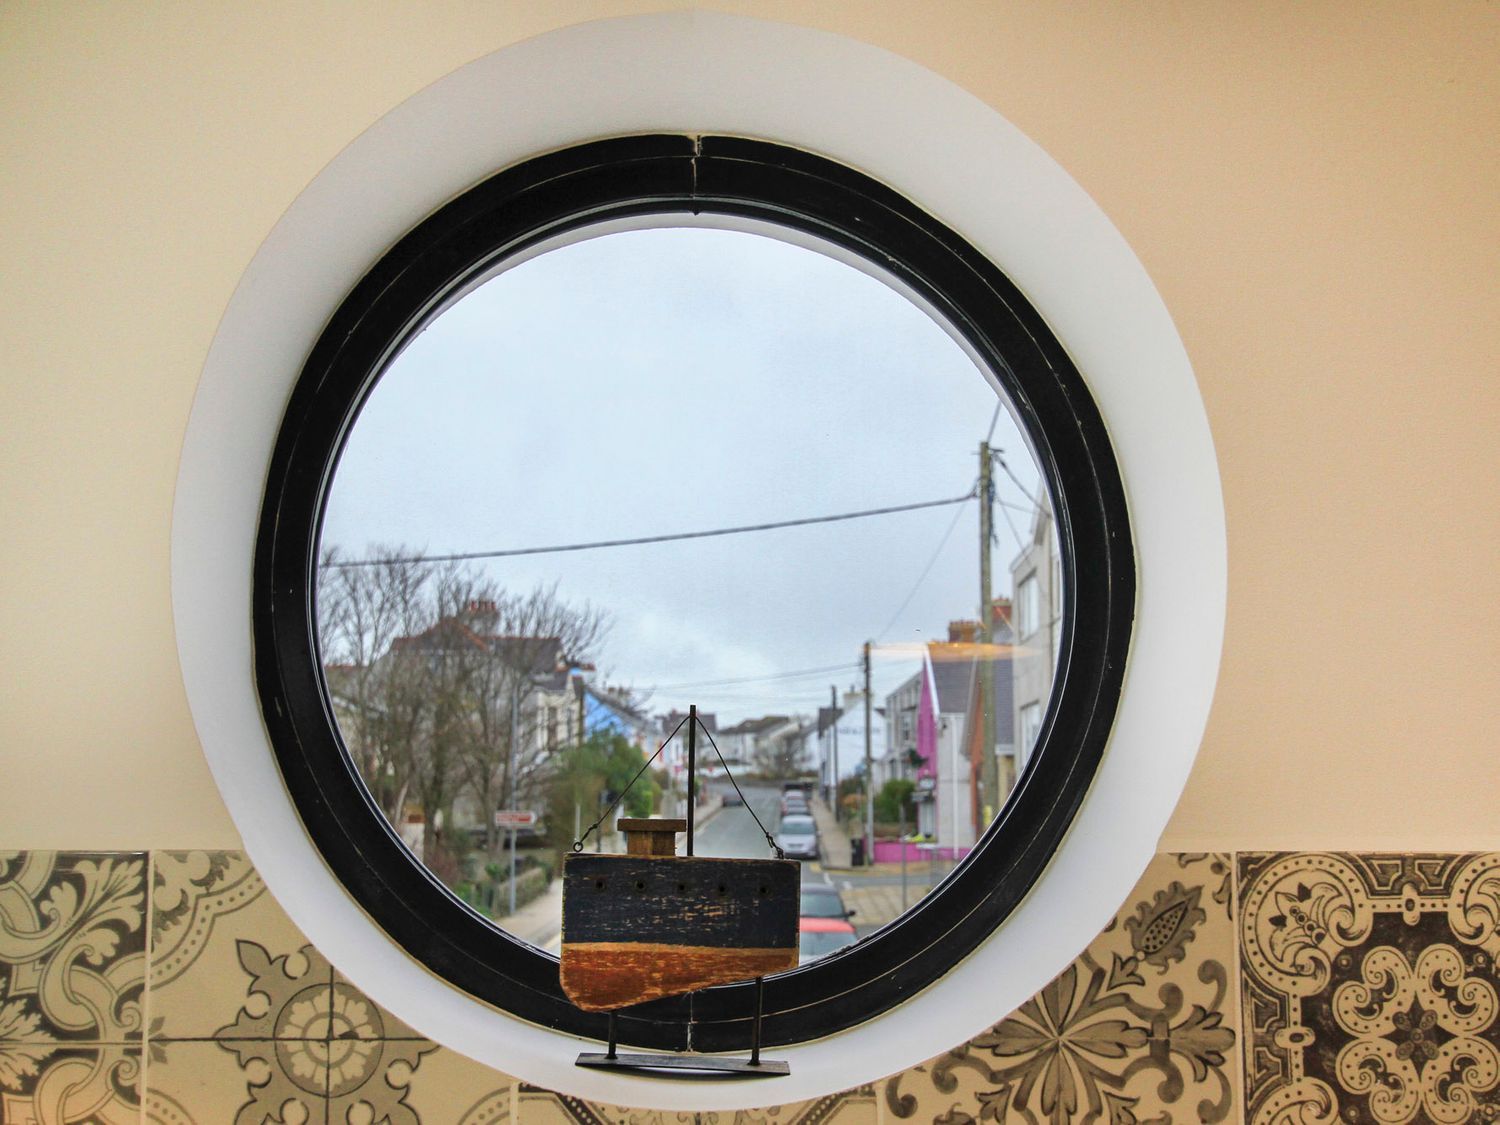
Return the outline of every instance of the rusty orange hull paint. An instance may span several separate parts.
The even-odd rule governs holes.
[[[790,970],[798,965],[798,948],[751,949],[622,942],[564,943],[561,952],[561,981],[564,992],[577,1007],[590,1011],[607,1011],[720,984],[730,983]]]

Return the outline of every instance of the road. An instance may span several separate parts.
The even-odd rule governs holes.
[[[769,858],[774,854],[750,813],[751,809],[773,836],[779,828],[781,786],[740,783],[740,787],[746,799],[747,807],[732,805],[726,806],[713,816],[696,835],[696,854],[730,858]],[[818,882],[829,883],[834,882],[818,863],[802,863],[802,883]],[[714,783],[718,792],[729,789],[727,784]],[[865,936],[857,925],[856,931]],[[880,927],[871,926],[870,931]]]
[[[897,870],[864,871],[850,870],[825,871],[821,863],[803,863],[802,882],[826,882],[839,888],[846,904],[858,911],[853,919],[857,934],[862,938],[876,932],[912,906],[952,871],[950,863],[940,862],[934,865],[912,863],[905,880]],[[697,854],[727,857],[762,858],[770,854],[764,838],[746,809],[729,805],[709,820],[697,834]],[[742,784],[741,788],[750,807],[773,834],[779,825],[780,787]]]
[[[838,871],[821,876],[838,888],[846,906],[856,911],[853,920],[858,937],[864,938],[883,928],[913,906],[931,890],[935,880],[939,881],[948,874],[946,866],[942,866],[931,876],[925,869],[909,871],[904,887],[901,875],[868,874],[862,871]]]
[[[747,806],[726,805],[695,833],[695,851],[697,855],[727,858],[770,858],[774,854],[752,816],[752,812],[773,836],[780,824],[780,788],[742,783],[740,787],[746,798]],[[716,792],[732,791],[728,783],[712,783]],[[685,838],[678,850],[685,853]]]

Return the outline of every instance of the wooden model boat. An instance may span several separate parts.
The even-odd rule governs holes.
[[[800,864],[784,859],[731,859],[675,855],[675,834],[689,829],[686,820],[621,818],[618,823],[627,840],[627,855],[572,853],[564,862],[561,981],[564,992],[580,1009],[610,1011],[637,1003],[788,970],[797,967],[800,896]]]

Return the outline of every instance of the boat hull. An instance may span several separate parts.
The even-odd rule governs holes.
[[[573,854],[565,859],[560,984],[572,1003],[585,1010],[604,1011],[796,968],[801,868],[794,861]]]

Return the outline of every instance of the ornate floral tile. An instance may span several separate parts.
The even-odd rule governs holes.
[[[655,1111],[595,1103],[524,1084],[519,1087],[517,1103],[521,1125],[875,1125],[878,1119],[873,1087],[865,1087],[807,1102],[741,1111]],[[480,1125],[475,1121],[464,1125]]]
[[[326,1100],[321,1089],[306,1089],[306,1085],[320,1086],[316,1081],[302,1084],[288,1077],[290,1059],[272,1058],[244,1068],[237,1053],[213,1041],[153,1041],[150,1045],[143,1100],[143,1117],[147,1125],[197,1125],[275,1122],[279,1125],[302,1123],[326,1125]],[[268,1052],[275,1052],[276,1043],[259,1044]]]
[[[0,1122],[187,1125],[319,1123],[417,1125],[578,1122],[618,1125],[874,1125],[878,1123],[1250,1122],[1260,1125],[1500,1122],[1500,854],[1251,853],[1239,856],[1236,885],[1226,856],[1159,855],[1111,925],[1056,981],[982,1036],[879,1084],[811,1102],[741,1113],[673,1114],[594,1104],[525,1085],[421,1038],[339,975],[279,910],[242,854],[231,852],[120,853],[0,852]],[[1238,962],[1240,987],[1229,988],[1229,969]]]
[[[1245,1066],[1249,1120],[1255,1123],[1344,1122],[1349,1125],[1436,1122],[1443,1125],[1500,1120],[1500,989],[1495,965],[1500,952],[1500,854],[1246,853],[1239,856]]]
[[[364,1016],[350,1026],[349,1033],[360,1038],[389,1039],[425,1039],[420,1034],[391,1013],[368,998],[347,978],[335,968],[333,974],[333,989],[336,1004],[343,1002],[343,998],[357,997],[366,1007]]]
[[[798,1120],[798,1125],[875,1125],[885,1119],[880,1111],[877,1088],[873,1086],[863,1086],[805,1103]]]
[[[509,1076],[477,1063],[454,1051],[427,1043],[428,1051],[420,1058],[410,1079],[405,1103],[422,1125],[434,1125],[439,1122],[455,1125],[512,1125],[522,1119],[517,1116],[517,1081]],[[403,1125],[403,1118],[392,1118],[396,1125]],[[531,1125],[531,1118],[525,1118],[526,1125]]]
[[[0,1122],[9,1125],[73,1125],[138,1125],[140,1118],[141,1046],[121,1044],[21,1044],[0,1042]]]
[[[1071,1123],[1222,1122],[1238,1120],[1235,992],[1229,983],[1235,955],[1230,860],[1220,854],[1156,856],[1130,899],[1102,935],[1050,985],[986,1033],[938,1057],[886,1080],[881,1091],[883,1120],[965,1125],[981,1122]]]
[[[234,1037],[304,1038],[304,1030],[289,1024],[268,1024],[234,1016],[246,1003],[246,979],[254,979],[263,990],[249,1010],[259,1010],[282,995],[324,993],[319,1002],[332,1003],[333,967],[310,945],[273,898],[244,854],[237,851],[152,852],[152,883],[150,997],[151,1034],[154,1038],[197,1039]]]
[[[36,1045],[73,1042],[139,1044],[142,1038],[145,967],[146,855],[142,853],[32,852],[0,852],[0,1045],[15,1041]],[[5,1063],[0,1060],[0,1089],[8,1088]]]
[[[738,1113],[675,1114],[595,1104],[526,1085],[425,1040],[374,1004],[304,942],[239,853],[173,853],[157,858],[153,917],[152,1036],[145,1095],[145,1120],[160,1125],[327,1122],[408,1125],[581,1122],[591,1125],[866,1125],[904,1120],[947,1122],[1222,1121],[1232,1118],[1234,1039],[1227,966],[1233,963],[1230,865],[1223,856],[1160,856],[1109,930],[1048,989],[980,1038],[880,1084],[805,1103]]]
[[[438,1049],[427,1040],[381,1039],[376,1007],[350,985],[332,986],[332,971],[314,950],[300,956],[325,983],[320,986],[308,985],[304,976],[287,972],[288,956],[271,956],[261,945],[242,939],[237,944],[242,959],[241,1002],[210,1039],[150,1038],[145,1101],[146,1120],[157,1125],[208,1125],[222,1121],[242,1125],[318,1123],[418,1125],[423,1119],[406,1100],[421,1061]],[[453,1120],[442,1112],[427,1121]],[[435,1076],[434,1085],[452,1076]]]

